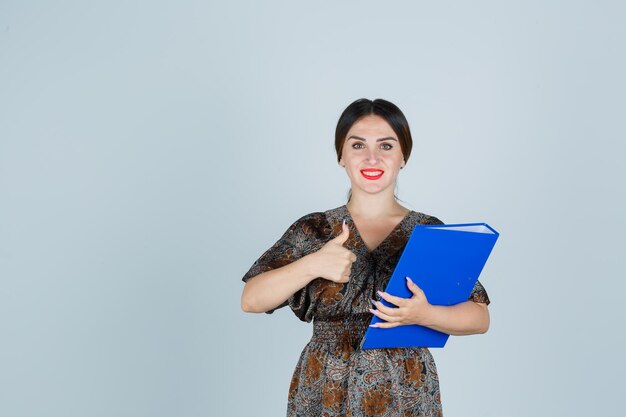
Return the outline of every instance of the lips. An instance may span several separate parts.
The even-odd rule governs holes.
[[[379,169],[364,169],[360,171],[363,177],[369,180],[376,180],[381,178],[384,173],[384,171]]]

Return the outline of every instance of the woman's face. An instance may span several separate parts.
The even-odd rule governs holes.
[[[358,120],[347,133],[341,154],[340,165],[344,165],[351,182],[353,192],[360,189],[368,193],[377,193],[390,187],[393,189],[400,169],[404,164],[403,154],[397,136],[391,127],[382,117],[375,115],[369,115]]]

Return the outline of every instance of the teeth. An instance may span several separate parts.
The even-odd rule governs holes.
[[[382,174],[382,171],[363,171],[363,174],[367,176],[378,176]]]

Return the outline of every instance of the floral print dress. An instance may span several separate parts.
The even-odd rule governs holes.
[[[354,225],[347,207],[343,206],[334,209],[305,215],[292,224],[280,239],[257,260],[243,277],[244,282],[261,273],[284,266],[320,249],[323,245],[341,233],[343,218],[347,219],[351,235],[344,246],[356,253],[357,260],[353,263],[349,283],[337,283],[321,278],[315,279],[288,299],[280,308],[288,305],[302,321],[313,322],[313,335],[301,354],[292,378],[288,395],[287,417],[345,416],[359,417],[442,416],[442,410],[437,371],[432,355],[427,348],[409,348],[360,350],[359,345],[373,315],[368,311],[377,291],[384,291],[415,224],[443,224],[435,217],[413,211],[408,213],[377,248],[368,250]],[[468,299],[489,304],[488,294],[478,281]]]

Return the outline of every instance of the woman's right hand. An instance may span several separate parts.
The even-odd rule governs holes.
[[[317,276],[321,277],[334,282],[341,283],[345,283],[349,281],[352,263],[356,261],[356,255],[350,250],[342,245],[348,240],[350,231],[344,219],[342,226],[343,232],[333,239],[329,241],[320,249],[310,255],[313,259]]]
[[[356,255],[342,245],[348,240],[350,232],[344,221],[342,233],[328,242],[319,250],[303,257],[282,267],[264,272],[247,281],[242,294],[241,306],[244,311],[257,313],[264,312],[277,307],[283,303],[297,291],[303,288],[313,280],[320,277],[338,283],[345,283],[349,281],[352,263],[356,260]]]

